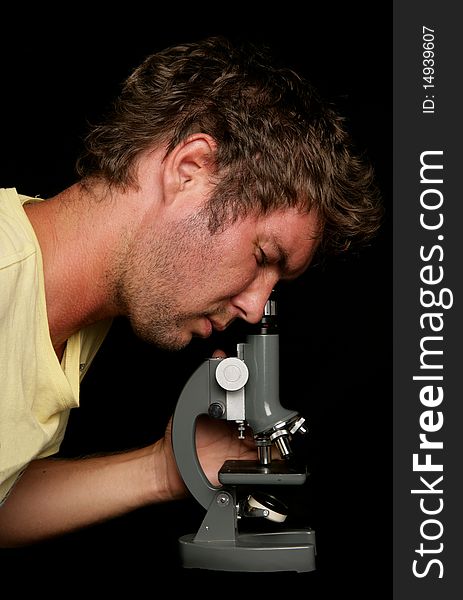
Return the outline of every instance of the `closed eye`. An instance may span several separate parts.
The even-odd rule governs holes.
[[[267,266],[269,263],[267,255],[265,253],[262,248],[258,248],[260,256],[259,257],[258,264],[263,267]]]

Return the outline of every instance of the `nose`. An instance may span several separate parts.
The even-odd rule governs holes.
[[[262,317],[265,305],[279,278],[272,279],[272,281],[268,281],[256,280],[243,291],[231,299],[232,304],[240,311],[239,317],[252,324],[258,323]]]

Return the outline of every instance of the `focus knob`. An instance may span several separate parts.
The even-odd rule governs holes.
[[[217,367],[215,374],[216,379],[219,385],[224,389],[228,391],[236,391],[242,388],[247,383],[249,376],[249,372],[246,363],[237,357],[230,357],[222,360]]]

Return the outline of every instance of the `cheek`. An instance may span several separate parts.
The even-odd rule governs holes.
[[[230,298],[238,295],[244,291],[252,285],[260,275],[261,271],[253,257],[252,260],[247,261],[243,260],[242,263],[228,268],[223,265],[220,274],[215,278],[217,286],[221,286],[224,291],[224,295]]]
[[[194,277],[191,283],[192,287],[200,288],[203,294],[206,293],[217,295],[224,298],[229,298],[237,295],[242,292],[253,283],[258,275],[255,260],[231,265],[217,257],[210,261],[203,262],[202,265],[197,264],[195,269],[190,270],[190,277]]]
[[[187,273],[192,279],[191,286],[197,288],[201,295],[206,294],[228,298],[238,295],[254,282],[262,270],[256,262],[252,243],[247,239],[225,236],[220,239],[220,235],[208,252],[204,252],[204,248],[198,249],[194,255],[190,255],[191,263]]]

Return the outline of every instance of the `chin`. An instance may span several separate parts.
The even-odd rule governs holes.
[[[189,333],[184,333],[186,334],[174,336],[172,335],[167,335],[156,339],[152,339],[152,343],[153,343],[158,347],[164,350],[171,351],[178,351],[182,350],[189,345],[192,339],[193,335]]]
[[[172,333],[174,328],[164,328],[144,326],[132,322],[131,324],[134,332],[140,339],[147,343],[154,345],[162,350],[173,351],[178,351],[184,349],[190,343],[193,336],[191,332],[176,331],[176,335]]]

